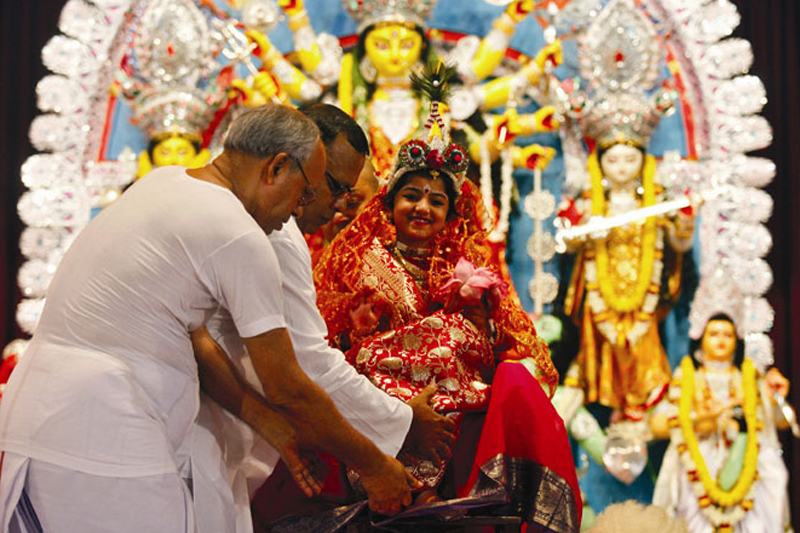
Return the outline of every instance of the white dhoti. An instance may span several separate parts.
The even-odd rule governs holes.
[[[195,533],[195,523],[191,493],[185,481],[177,474],[164,474],[136,477],[110,477],[87,474],[5,451],[0,472],[0,518],[6,532],[13,533],[106,533],[110,531],[121,533],[140,533],[146,531],[165,533]]]

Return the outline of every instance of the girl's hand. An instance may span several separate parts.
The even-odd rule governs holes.
[[[378,323],[381,317],[376,295],[372,294],[370,295],[357,297],[355,306],[349,313],[350,320],[353,328],[353,333],[358,336],[362,336],[374,330]]]

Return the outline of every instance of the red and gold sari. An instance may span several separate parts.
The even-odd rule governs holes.
[[[330,342],[344,351],[349,361],[379,388],[406,402],[434,382],[440,386],[432,401],[434,409],[460,421],[465,414],[480,413],[482,420],[475,431],[465,422],[451,462],[461,462],[449,478],[459,497],[484,493],[494,487],[505,489],[511,477],[526,478],[517,489],[523,492],[528,523],[550,531],[577,531],[580,523],[580,496],[565,428],[544,391],[554,392],[558,377],[546,347],[512,289],[491,307],[491,319],[495,329],[491,340],[459,312],[445,312],[439,297],[441,287],[449,280],[459,259],[464,257],[477,267],[487,266],[498,272],[481,223],[482,205],[475,186],[466,181],[456,202],[456,214],[433,240],[430,254],[411,262],[395,251],[396,232],[383,201],[387,192],[383,189],[326,249],[314,271],[319,307],[328,325]],[[447,465],[433,465],[402,453],[398,458],[428,487],[439,484]],[[367,330],[353,331],[349,312],[368,296],[376,303],[381,319]],[[518,362],[530,358],[534,373]]]

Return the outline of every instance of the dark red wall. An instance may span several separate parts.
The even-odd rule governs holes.
[[[776,312],[775,325],[771,333],[775,346],[775,364],[793,383],[789,401],[795,406],[800,407],[800,36],[800,6],[796,0],[732,0],[742,15],[742,22],[735,34],[752,42],[755,59],[751,72],[761,78],[766,86],[768,101],[763,113],[773,127],[774,141],[770,147],[757,154],[768,157],[776,162],[778,175],[768,189],[775,202],[774,214],[768,224],[775,243],[768,260],[774,271],[775,281],[768,297]],[[783,438],[786,461],[791,470],[791,507],[794,511],[793,521],[795,531],[800,529],[800,439],[791,439],[786,434]]]

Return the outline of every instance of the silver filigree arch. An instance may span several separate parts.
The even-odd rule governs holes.
[[[763,148],[771,142],[771,129],[759,114],[766,100],[764,88],[758,77],[746,74],[754,59],[749,42],[729,37],[740,21],[735,7],[727,0],[639,0],[637,4],[658,24],[669,29],[665,45],[684,78],[686,102],[694,114],[696,162],[666,158],[661,168],[664,179],[677,183],[693,183],[701,189],[724,187],[724,192],[703,206],[700,228],[701,277],[708,277],[722,267],[729,271],[741,290],[748,353],[764,366],[772,360],[772,345],[767,334],[773,324],[773,311],[764,297],[772,282],[772,272],[764,260],[772,242],[764,223],[772,213],[772,199],[761,189],[775,177],[775,165],[769,160],[748,156],[747,152]],[[60,259],[72,240],[88,222],[91,210],[101,204],[104,191],[124,185],[132,174],[131,161],[98,161],[108,103],[108,80],[112,79],[129,39],[127,11],[141,9],[147,0],[69,0],[62,9],[59,27],[62,33],[52,38],[41,52],[44,65],[52,72],[37,85],[38,105],[42,113],[31,124],[30,139],[41,153],[30,157],[22,167],[21,179],[28,189],[17,204],[20,217],[26,226],[19,244],[25,260],[17,276],[24,297],[17,309],[17,321],[25,332],[32,335],[44,303],[44,296]],[[596,1],[574,0],[563,12],[573,18],[585,19],[580,10],[585,5],[594,17],[601,13]],[[699,314],[694,312],[692,319],[697,323]]]

